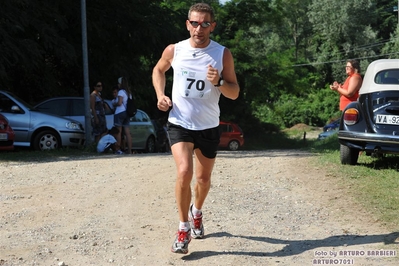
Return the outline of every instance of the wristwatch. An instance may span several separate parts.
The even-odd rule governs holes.
[[[213,86],[218,87],[223,86],[224,82],[223,78],[221,77],[220,76],[218,83],[215,85]]]

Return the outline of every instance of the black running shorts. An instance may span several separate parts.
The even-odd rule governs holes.
[[[215,158],[217,154],[218,147],[220,140],[220,136],[219,125],[218,127],[202,130],[189,130],[177,125],[168,122],[167,129],[169,137],[169,141],[171,146],[176,143],[181,142],[190,142],[194,144],[194,149],[200,149],[203,155],[208,158],[211,159]]]

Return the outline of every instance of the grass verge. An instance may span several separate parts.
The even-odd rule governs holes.
[[[399,209],[399,156],[388,155],[383,158],[373,158],[362,153],[359,157],[358,164],[354,166],[348,165],[341,165],[340,160],[339,145],[337,137],[333,136],[325,140],[319,141],[310,148],[321,155],[315,158],[316,164],[320,165],[330,176],[345,185],[349,191],[361,205],[366,210],[374,216],[375,220],[391,229],[399,230],[399,221],[398,217]]]

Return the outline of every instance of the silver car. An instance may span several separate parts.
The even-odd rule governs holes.
[[[130,132],[132,139],[132,150],[143,150],[146,152],[152,153],[156,151],[156,132],[153,124],[149,116],[142,110],[138,109],[136,115],[130,118]]]
[[[82,147],[85,143],[85,135],[82,124],[76,121],[62,117],[42,113],[36,110],[17,96],[10,92],[0,91],[0,113],[4,115],[8,120],[15,133],[15,137],[14,146],[31,147],[36,150],[46,150],[59,148],[63,146],[76,147]]]
[[[151,153],[156,151],[156,132],[149,116],[143,111],[139,109],[134,117],[130,117],[130,130],[132,138],[132,150],[143,150]],[[36,105],[34,108],[42,112],[58,115],[74,119],[84,125],[85,121],[84,97],[56,97],[44,101]],[[110,129],[114,124],[113,106],[111,100],[104,100],[108,107],[106,111],[106,116],[107,128]]]

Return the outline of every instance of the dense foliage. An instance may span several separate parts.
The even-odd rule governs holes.
[[[218,1],[208,1],[215,9],[218,25],[212,38],[229,48],[234,55],[237,75],[241,88],[241,95],[235,102],[222,98],[220,103],[223,119],[236,121],[245,129],[251,130],[255,127],[272,124],[281,128],[300,123],[320,126],[338,114],[338,96],[328,89],[328,84],[335,80],[343,81],[345,77],[344,65],[348,58],[360,59],[363,74],[369,62],[381,58],[399,58],[399,39],[398,14],[392,10],[397,4],[397,0],[357,0],[353,1],[337,0],[233,0],[221,6]],[[0,12],[0,89],[13,91],[28,102],[35,103],[49,97],[83,95],[83,75],[81,11],[81,1],[3,0]],[[89,77],[91,82],[103,81],[105,97],[111,98],[111,89],[120,75],[127,76],[132,87],[138,106],[155,118],[166,114],[156,111],[156,100],[151,81],[152,68],[167,45],[189,37],[184,24],[189,6],[196,1],[93,0],[86,2]],[[170,78],[166,89],[170,93]]]

